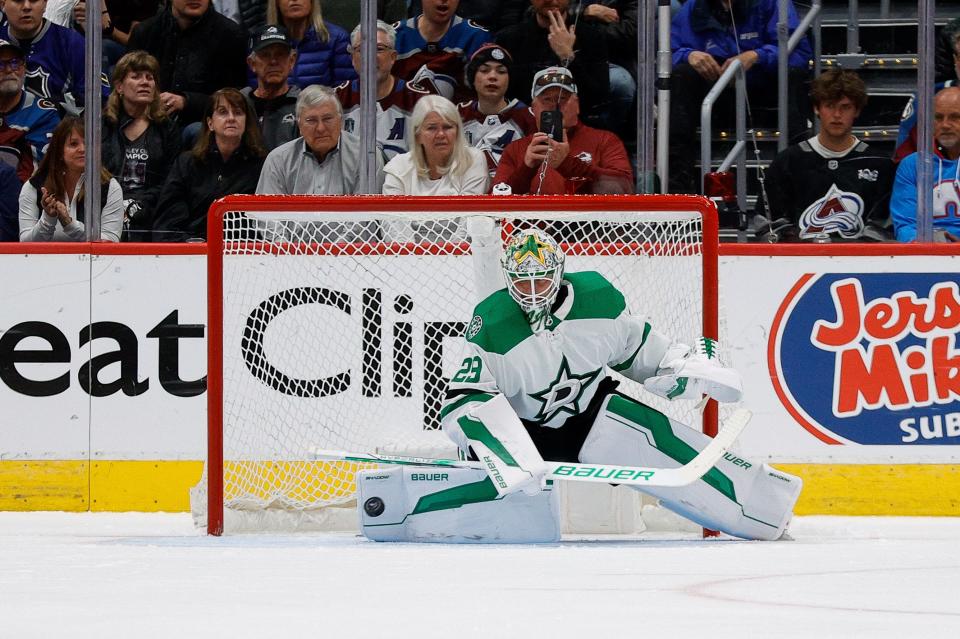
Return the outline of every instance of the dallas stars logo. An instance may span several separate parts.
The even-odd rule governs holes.
[[[587,387],[591,385],[600,373],[601,368],[581,375],[573,374],[564,355],[557,377],[542,391],[530,394],[531,397],[541,402],[542,406],[535,417],[535,421],[548,422],[561,412],[565,412],[575,416],[587,407],[585,405],[581,406],[580,402]]]
[[[546,259],[545,252],[553,253],[554,251],[550,245],[539,240],[536,234],[531,234],[526,236],[525,240],[514,251],[513,256],[515,261],[518,266],[522,264],[528,257],[534,259],[541,265],[546,266]]]

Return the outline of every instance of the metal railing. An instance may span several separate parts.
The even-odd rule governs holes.
[[[779,0],[779,12],[777,28],[778,38],[778,108],[777,119],[779,132],[778,151],[782,151],[787,147],[789,139],[788,105],[788,93],[789,56],[805,36],[812,24],[816,23],[814,33],[814,47],[815,75],[819,75],[821,40],[819,29],[819,17],[822,10],[822,0],[814,0],[809,10],[793,34],[789,35],[788,20],[788,0]]]
[[[705,97],[701,107],[701,192],[704,191],[705,175],[711,171],[712,143],[712,116],[714,104],[731,81],[735,81],[736,101],[736,142],[720,164],[719,171],[727,171],[735,160],[737,164],[736,180],[738,204],[743,211],[746,207],[746,77],[744,67],[738,58],[733,60]]]

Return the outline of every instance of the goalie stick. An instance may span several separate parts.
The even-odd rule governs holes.
[[[543,478],[553,480],[567,480],[643,486],[671,487],[688,485],[701,478],[719,461],[750,421],[752,414],[748,409],[737,409],[725,423],[715,438],[688,463],[677,468],[664,468],[558,462],[546,461],[547,471]],[[454,468],[486,469],[483,462],[451,459],[440,459],[370,453],[353,453],[320,449],[312,451],[315,460]]]

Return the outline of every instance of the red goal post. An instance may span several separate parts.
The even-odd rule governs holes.
[[[212,204],[208,216],[208,447],[205,480],[192,497],[194,516],[206,516],[208,534],[222,534],[227,511],[254,518],[252,528],[271,527],[272,514],[290,511],[297,522],[351,498],[354,465],[310,460],[310,448],[333,447],[361,452],[421,452],[435,440],[435,411],[459,337],[473,307],[470,245],[464,231],[466,216],[485,215],[501,221],[504,238],[509,230],[535,224],[554,235],[568,255],[568,270],[600,270],[623,291],[631,308],[659,318],[655,325],[677,339],[691,340],[700,334],[718,338],[718,227],[715,206],[704,198],[689,196],[510,196],[424,197],[232,196]],[[704,432],[715,434],[718,414],[712,401],[704,415]]]

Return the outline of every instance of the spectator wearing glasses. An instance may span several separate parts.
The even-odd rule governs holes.
[[[509,100],[505,97],[510,84],[510,68],[512,59],[508,51],[496,43],[489,43],[477,50],[468,63],[465,74],[465,85],[475,91],[477,99],[461,103],[458,107],[468,143],[484,152],[492,179],[505,148],[513,141],[536,131],[536,122],[527,104],[515,98]]]
[[[334,91],[326,86],[312,85],[301,92],[296,105],[296,115],[301,136],[276,148],[267,157],[255,191],[259,194],[305,194],[350,195],[358,193],[360,186],[360,142],[357,136],[342,130],[342,109]],[[373,187],[379,192],[383,178],[383,155],[381,151],[377,155],[377,183]]]
[[[247,59],[248,64],[258,80],[256,88],[246,87],[241,91],[253,106],[262,135],[265,148],[269,151],[299,136],[296,123],[295,108],[300,91],[299,87],[290,84],[289,77],[296,61],[297,55],[284,27],[269,25],[258,28],[253,34],[251,52]]]
[[[254,193],[265,154],[252,107],[237,89],[225,88],[217,91],[211,96],[205,114],[203,125],[192,149],[184,152],[178,157],[160,193],[154,224],[154,241],[181,241],[193,238],[206,238],[208,209],[215,200],[230,194]]]
[[[561,140],[539,131],[511,143],[504,152],[493,181],[495,189],[501,183],[507,184],[515,194],[620,194],[633,192],[633,174],[623,143],[612,133],[584,125],[579,119],[578,88],[570,71],[563,67],[549,67],[535,74],[532,87],[532,111],[541,131],[545,129],[548,121],[543,114],[550,112],[553,119],[562,123],[557,133]]]
[[[8,41],[0,40],[0,162],[13,166],[21,183],[29,179],[45,153],[53,131],[61,119],[53,103],[24,90],[26,67],[25,55],[22,49]]]
[[[53,23],[43,17],[47,0],[5,0],[3,10],[8,22],[0,26],[0,39],[5,39],[24,50],[27,60],[27,73],[26,88],[40,97],[48,99],[60,109],[72,112],[79,112],[84,104],[85,86],[85,73],[84,69],[85,51],[84,38],[78,32]],[[100,88],[102,97],[106,99],[109,94],[109,86],[104,75]]]
[[[102,132],[102,165],[116,176],[123,190],[124,200],[124,222],[127,232],[124,239],[135,241],[150,241],[157,200],[164,182],[181,150],[181,137],[178,127],[167,115],[161,104],[156,78],[160,66],[153,56],[143,51],[126,53],[118,62],[113,73],[113,91],[104,110],[104,120]]]
[[[377,127],[377,142],[381,145],[388,160],[408,150],[411,135],[409,119],[417,101],[431,93],[394,76],[392,70],[397,58],[395,43],[396,32],[392,26],[382,21],[377,21],[377,67],[376,71]],[[359,80],[353,80],[336,87],[336,93],[343,109],[343,125],[345,131],[356,134],[359,128],[360,108],[360,91]],[[356,26],[351,35],[351,47],[353,64],[359,75],[362,67],[360,26]]]
[[[22,186],[19,199],[21,242],[53,241],[64,242],[86,240],[84,200],[86,191],[84,175],[85,161],[84,122],[76,116],[66,116],[54,130],[48,152],[41,162],[35,175]],[[119,242],[122,229],[122,188],[106,169],[102,169],[95,183],[101,189],[100,240]]]

